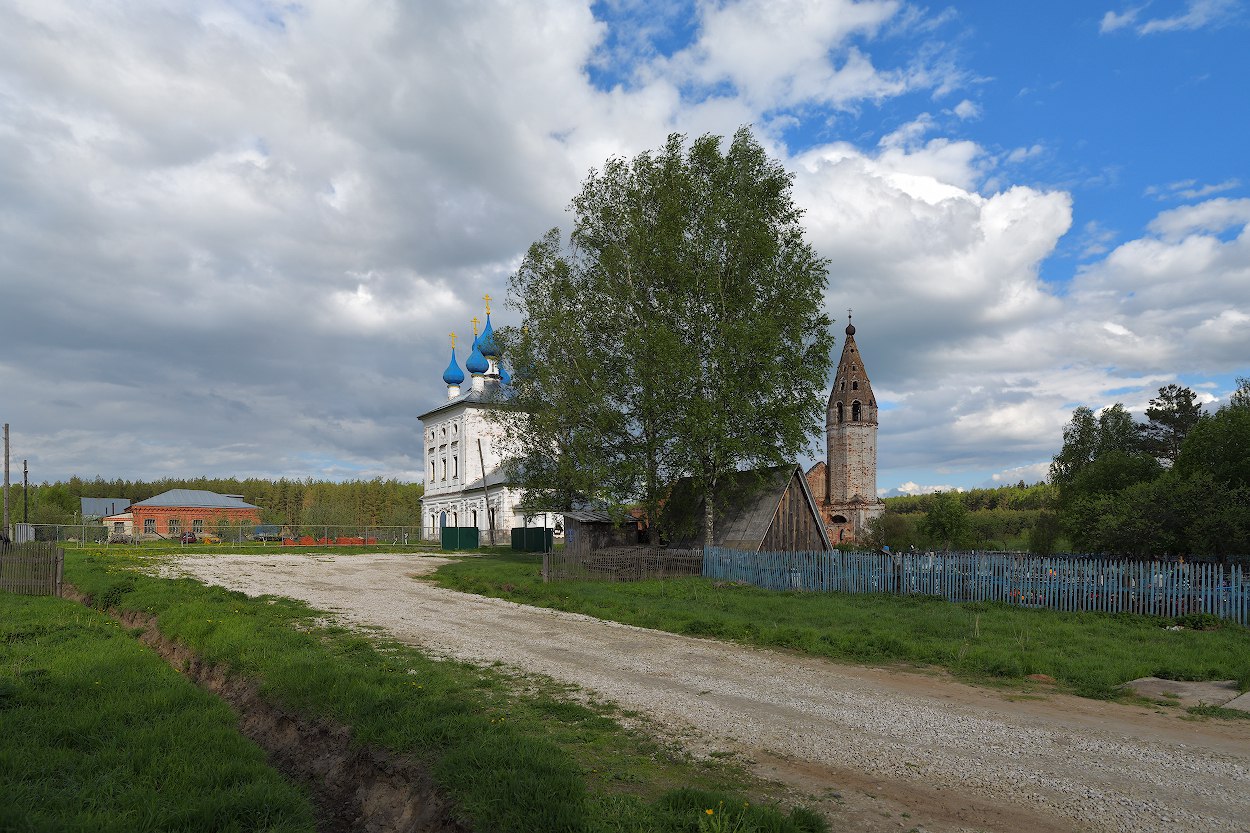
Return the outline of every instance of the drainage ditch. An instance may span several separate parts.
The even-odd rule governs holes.
[[[228,702],[239,715],[239,731],[266,751],[270,765],[309,790],[316,812],[319,833],[467,833],[470,828],[456,820],[454,804],[439,792],[427,768],[383,750],[352,744],[349,728],[313,720],[272,705],[261,697],[254,682],[227,675],[222,669],[204,662],[190,649],[162,635],[157,627],[154,615],[110,609],[108,613],[126,627],[139,630],[139,639],[190,680]],[[67,585],[64,596],[86,604],[91,600]]]

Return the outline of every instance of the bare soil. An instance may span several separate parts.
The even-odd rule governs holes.
[[[573,684],[644,715],[654,731],[698,754],[736,755],[766,779],[774,780],[826,812],[836,828],[857,831],[1168,831],[1250,831],[1250,721],[1193,720],[1177,709],[1093,701],[1053,692],[1043,684],[1031,694],[970,686],[926,670],[850,666],[793,654],[665,633],[440,589],[420,580],[446,559],[406,555],[272,555],[183,557],[166,569],[252,594],[296,597],[358,625],[378,626],[397,639],[438,654],[484,664],[499,663]]]

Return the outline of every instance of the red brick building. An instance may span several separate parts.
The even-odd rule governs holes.
[[[202,490],[174,489],[144,501],[132,504],[128,511],[133,517],[133,533],[147,537],[175,538],[186,532],[200,534],[213,532],[222,524],[232,527],[243,525],[256,525],[260,523],[260,508],[244,501],[240,495],[224,495]]]

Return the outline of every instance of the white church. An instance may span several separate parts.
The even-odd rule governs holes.
[[[472,318],[475,337],[463,370],[456,356],[455,333],[451,333],[451,359],[442,379],[447,387],[447,400],[418,416],[422,424],[426,466],[422,512],[425,537],[437,540],[443,527],[477,527],[482,545],[490,544],[493,529],[495,545],[507,545],[512,527],[533,526],[553,526],[557,516],[526,517],[517,511],[520,494],[503,479],[502,429],[485,415],[507,400],[510,379],[494,337],[490,316],[490,296],[486,296],[486,320],[480,336],[477,332],[478,318]],[[464,390],[467,369],[469,384]]]

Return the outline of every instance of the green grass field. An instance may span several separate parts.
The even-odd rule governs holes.
[[[134,833],[138,831],[314,831],[313,811],[301,792],[266,765],[263,752],[236,732],[234,715],[224,703],[188,682],[107,616],[68,600],[0,594],[0,831],[66,831]]]
[[[786,811],[768,802],[759,785],[732,763],[695,760],[644,733],[622,728],[612,705],[573,698],[559,685],[456,662],[430,659],[417,650],[373,635],[324,624],[324,615],[297,602],[275,597],[254,598],[187,580],[163,580],[138,572],[153,561],[112,554],[66,553],[66,578],[100,604],[153,613],[162,633],[190,647],[205,660],[258,682],[265,697],[288,709],[350,726],[355,741],[410,756],[426,765],[475,830],[500,831],[696,831],[707,825],[707,808],[742,808],[714,820],[740,823],[739,831],[819,831],[827,828],[820,818],[800,808]]]
[[[937,666],[969,681],[1026,684],[1028,674],[1047,674],[1067,689],[1084,696],[1110,698],[1129,680],[1151,675],[1176,680],[1237,680],[1243,690],[1250,689],[1250,630],[1230,623],[1212,630],[1165,630],[1173,621],[1131,614],[1068,613],[987,603],[954,604],[930,597],[779,592],[732,584],[717,585],[703,578],[621,583],[595,582],[541,582],[539,556],[496,553],[444,565],[432,578],[445,587],[667,631],[800,651],[807,654],[856,663]]]

